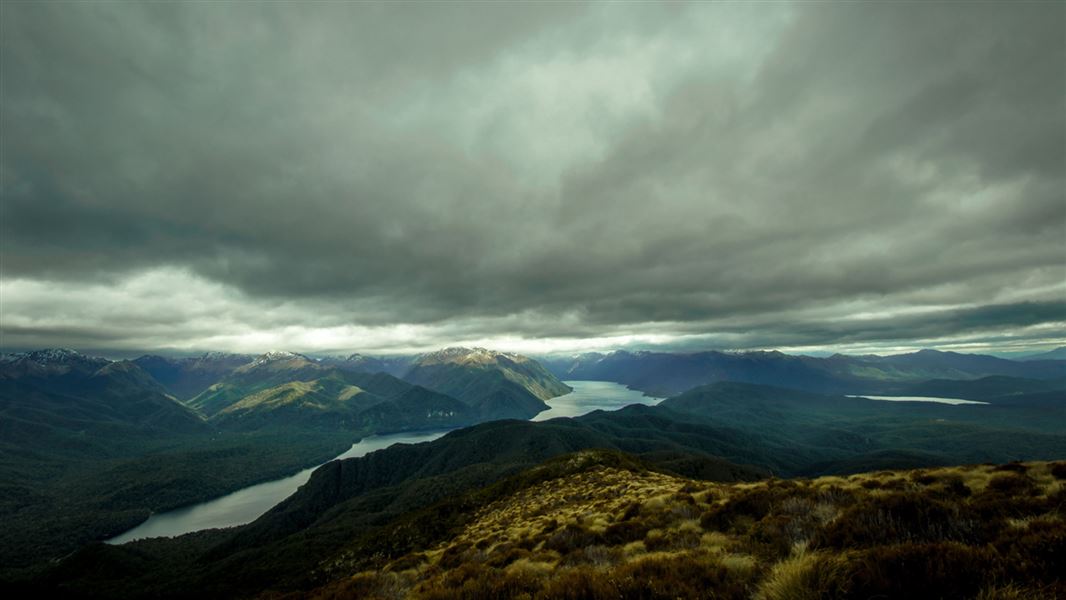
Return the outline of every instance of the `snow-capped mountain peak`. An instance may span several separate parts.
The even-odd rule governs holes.
[[[300,358],[311,361],[311,359],[301,354],[288,351],[275,350],[271,350],[257,357],[253,362],[253,364],[261,364],[281,360],[291,360],[296,358]]]
[[[51,348],[19,353],[4,355],[4,362],[13,362],[19,360],[25,360],[44,365],[53,364],[68,364],[74,362],[82,362],[86,361],[101,362],[111,362],[99,357],[90,357],[70,348]]]

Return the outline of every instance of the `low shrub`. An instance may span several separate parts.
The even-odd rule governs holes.
[[[999,579],[1002,561],[995,551],[986,546],[974,547],[955,542],[904,544],[871,548],[851,557],[834,576],[830,583],[836,589],[846,589],[849,597],[860,598],[972,598],[981,590]]]
[[[572,568],[562,569],[547,581],[545,586],[536,597],[564,600],[604,600],[618,597],[616,584],[610,575],[599,569],[586,568]]]
[[[398,572],[418,567],[426,562],[425,554],[418,552],[403,556],[389,564],[385,570],[388,571]]]
[[[907,492],[880,497],[870,497],[845,510],[838,518],[814,535],[812,542],[813,547],[856,548],[902,543],[934,542],[951,540],[972,543],[990,541],[998,529],[960,510],[958,504],[943,501],[922,493]]]
[[[1009,536],[997,543],[997,547],[1004,558],[1004,567],[1011,578],[1020,582],[1041,582],[1066,586],[1062,575],[1066,562],[1066,521],[1034,520],[1022,533]]]
[[[1056,462],[1051,464],[1049,470],[1052,476],[1058,480],[1062,480],[1066,479],[1066,462]]]
[[[551,534],[545,542],[544,548],[558,553],[564,555],[581,548],[595,544],[599,544],[603,542],[602,535],[589,531],[578,525],[571,523]]]
[[[916,483],[925,486],[938,482],[938,476],[922,471],[915,471],[911,476],[911,480]]]
[[[623,545],[630,542],[644,539],[650,529],[647,523],[639,520],[627,520],[609,525],[606,529],[603,535],[604,542],[611,545]]]
[[[1028,585],[1022,586],[1014,584],[990,587],[982,590],[975,598],[975,600],[1057,600],[1062,597],[1059,593],[1052,589],[1029,586]]]
[[[501,547],[499,547],[492,552],[485,561],[488,566],[499,568],[504,567],[524,558],[528,558],[531,554],[530,550],[511,544],[506,544]]]
[[[694,553],[677,556],[650,557],[625,564],[611,571],[616,587],[616,598],[653,599],[699,598],[734,599],[745,599],[749,597],[752,582],[749,578],[751,574],[727,568],[713,557]]]
[[[704,529],[727,530],[743,517],[753,521],[761,520],[771,511],[774,494],[765,488],[757,488],[738,493],[736,497],[729,500],[724,505],[713,507],[704,513],[700,519],[700,524]]]
[[[972,495],[972,491],[961,476],[956,474],[952,474],[940,478],[935,490],[938,495],[949,498],[965,498]]]
[[[1011,497],[1018,496],[1026,496],[1034,494],[1037,490],[1037,486],[1031,479],[1026,476],[1013,473],[1007,473],[995,476],[989,480],[985,491]]]
[[[441,567],[446,569],[450,569],[458,567],[464,564],[467,560],[473,547],[468,543],[460,543],[448,547],[442,554],[438,562]]]
[[[1017,462],[1011,462],[994,467],[992,470],[998,472],[1010,472],[1024,474],[1028,472],[1029,468],[1028,466]]]
[[[440,580],[427,583],[417,590],[416,596],[428,600],[484,600],[523,597],[530,597],[538,593],[544,585],[543,577],[538,573],[523,569],[505,571],[487,568],[474,564],[467,564],[446,573]]]
[[[795,543],[806,541],[806,530],[804,526],[811,521],[801,516],[774,515],[767,517],[760,521],[753,527],[748,536],[749,544],[745,545],[746,549],[752,553],[766,560],[774,561],[788,556]]]

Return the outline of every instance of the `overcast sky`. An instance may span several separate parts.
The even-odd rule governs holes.
[[[900,351],[909,348],[1026,350],[1066,344],[1066,6],[1063,2],[586,4],[122,3],[13,1],[0,3],[0,254],[0,346],[7,349],[65,346],[93,350],[407,352],[465,343],[532,352],[630,348]]]

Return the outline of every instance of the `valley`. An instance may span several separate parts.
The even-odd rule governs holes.
[[[783,478],[849,477],[864,472],[1055,459],[1066,455],[1066,404],[1057,368],[1037,363],[1046,380],[977,373],[974,379],[896,380],[889,394],[843,394],[720,380],[660,399],[613,381],[559,380],[529,358],[483,350],[454,348],[410,359],[404,377],[360,371],[345,364],[292,353],[266,353],[234,367],[230,356],[206,355],[193,363],[220,377],[204,388],[200,373],[183,380],[180,368],[170,372],[169,389],[133,362],[109,362],[69,352],[31,353],[0,364],[0,398],[6,398],[11,432],[47,426],[48,436],[4,445],[6,513],[14,524],[0,539],[6,567],[0,576],[16,589],[97,591],[104,595],[186,595],[207,587],[224,596],[340,584],[337,573],[347,572],[373,589],[387,581],[351,570],[367,567],[364,558],[383,554],[398,558],[442,536],[490,496],[569,454],[609,452],[610,460],[686,481],[737,482]],[[87,438],[65,417],[56,419],[25,402],[47,397],[54,406],[78,406],[97,433]],[[423,580],[402,578],[411,593],[451,594],[449,579]],[[131,420],[111,406],[152,401],[149,419]],[[609,550],[612,563],[629,570],[646,559]],[[387,532],[412,518],[419,524],[401,539]],[[458,510],[438,523],[426,523],[418,514]],[[555,585],[541,564],[536,585]],[[749,576],[743,585],[748,592],[766,585]],[[699,553],[702,569],[719,559]],[[188,398],[179,402],[171,389],[187,389]],[[906,396],[907,390],[937,395]]]
[[[120,544],[135,540],[154,537],[173,537],[207,529],[234,527],[253,521],[294,492],[309,479],[313,472],[320,464],[283,478],[253,485],[205,502],[153,515],[139,525],[105,542],[109,544]],[[357,442],[351,448],[330,460],[339,460],[360,457],[370,452],[388,447],[394,444],[411,444],[431,441],[443,435],[447,431],[404,434],[389,434],[369,436]]]
[[[1066,1],[968,2],[345,0],[73,1],[0,0],[0,600],[1066,600]]]
[[[108,540],[108,544],[119,544],[148,537],[171,537],[206,529],[231,527],[245,524],[260,516],[306,483],[316,466],[284,478],[254,485],[202,503],[152,515],[147,521],[128,531]],[[655,401],[629,390],[618,384],[603,382],[567,381],[573,391],[550,400],[551,408],[537,415],[533,420],[538,421],[565,416],[574,417],[596,410],[607,410],[620,408],[632,403],[647,403]],[[410,444],[431,441],[448,431],[375,435],[366,437],[332,460],[360,457],[370,452],[386,448],[394,444]]]

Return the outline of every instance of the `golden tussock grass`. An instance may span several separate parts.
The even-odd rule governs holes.
[[[709,597],[796,600],[871,596],[903,597],[924,590],[947,597],[977,597],[983,600],[1066,597],[1066,588],[1058,572],[1066,555],[1066,468],[1057,469],[1054,462],[887,471],[839,477],[715,485],[657,473],[602,467],[540,483],[485,506],[449,540],[392,562],[394,572],[364,572],[318,591],[370,598],[528,598]]]

